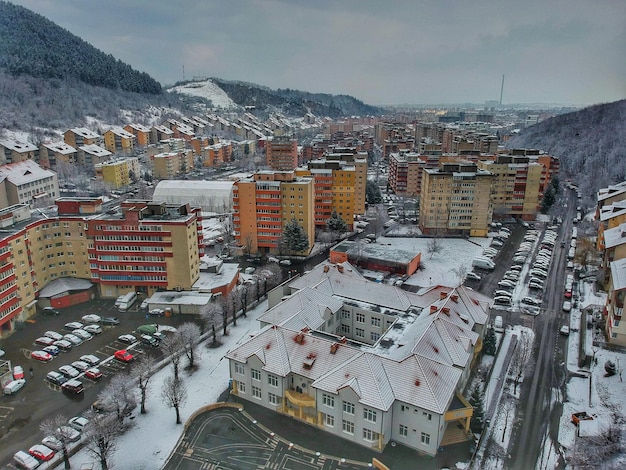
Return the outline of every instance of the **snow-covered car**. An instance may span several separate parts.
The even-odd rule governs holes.
[[[69,322],[64,325],[64,328],[67,330],[72,331],[76,329],[79,329],[83,327],[83,324],[79,322]]]
[[[84,341],[86,340],[90,340],[94,337],[93,336],[92,334],[83,329],[75,329],[77,330],[73,330],[71,334],[77,336]]]
[[[19,365],[15,365],[13,368],[13,376],[14,380],[23,379],[24,379],[24,372],[23,367]]]
[[[570,301],[565,301],[563,304],[563,308],[562,306],[563,311],[568,312],[570,312],[572,307],[572,305]]]
[[[505,244],[501,241],[496,239],[493,239],[491,242],[491,246],[498,247],[498,248],[503,246]]]
[[[52,360],[53,356],[50,354],[44,351],[38,350],[31,352],[31,358],[42,362],[47,362],[51,360]]]
[[[83,340],[80,337],[73,334],[67,334],[63,336],[64,340],[69,341],[73,346],[77,346],[81,344],[82,344]]]
[[[64,365],[60,367],[59,366],[59,371],[67,377],[71,379],[72,378],[77,378],[80,373],[77,369],[70,365]]]
[[[100,379],[103,375],[101,371],[97,368],[93,367],[85,371],[85,372],[84,376],[92,380],[96,380]]]
[[[66,425],[57,428],[57,433],[64,437],[67,441],[72,442],[76,442],[80,440],[81,434],[78,430]]]
[[[91,354],[87,355],[81,355],[80,360],[92,366],[98,365],[100,363],[100,359],[96,356]]]
[[[64,339],[56,341],[55,341],[53,345],[59,348],[61,351],[66,352],[72,349],[73,346],[72,343]]]
[[[466,274],[466,278],[469,279],[479,281],[483,278],[478,274],[472,271],[471,271]]]
[[[536,276],[542,278],[547,278],[548,274],[546,271],[540,268],[535,268],[531,269],[530,273],[532,276]]]
[[[517,287],[516,286],[516,282],[509,279],[504,279],[500,281],[496,284],[500,287],[513,288]]]
[[[46,336],[44,336],[37,338],[33,343],[39,346],[48,346],[53,344],[55,340]]]
[[[512,293],[508,291],[504,290],[496,290],[494,293],[494,297],[497,296],[503,296],[512,297]]]
[[[544,288],[544,287],[543,283],[530,282],[529,284],[529,288],[539,290],[543,290]]]
[[[505,296],[497,296],[493,298],[495,304],[504,305],[511,305],[512,301],[511,297]]]
[[[85,372],[86,370],[90,368],[90,364],[86,363],[88,362],[80,361],[75,361],[71,363],[71,366],[81,372]]]
[[[81,432],[82,432],[89,422],[90,421],[86,418],[81,416],[77,416],[70,419],[68,423],[71,427]]]
[[[40,461],[49,461],[54,457],[55,453],[52,449],[42,444],[37,444],[32,446],[29,450],[29,454],[35,458]]]
[[[54,345],[50,345],[43,348],[42,350],[52,355],[52,356],[56,356],[60,353],[60,349],[59,347]]]
[[[560,328],[559,332],[561,335],[568,336],[570,332],[570,327],[565,325]]]
[[[83,322],[88,323],[99,323],[101,319],[101,317],[99,315],[95,314],[91,313],[93,314],[88,314],[83,316],[82,319]]]
[[[56,341],[59,340],[63,339],[63,335],[60,334],[54,331],[48,330],[50,331],[46,331],[43,336],[45,336],[51,338]]]
[[[136,342],[137,340],[135,336],[128,334],[123,334],[118,337],[118,341],[128,344],[131,344]]]
[[[88,325],[84,326],[83,330],[86,331],[91,334],[94,335],[102,333],[102,329],[99,325],[93,324]]]
[[[523,304],[535,306],[540,306],[542,302],[541,300],[533,297],[526,296],[519,301]]]
[[[45,436],[42,440],[42,444],[53,450],[57,451],[62,449],[62,442],[53,436]]]

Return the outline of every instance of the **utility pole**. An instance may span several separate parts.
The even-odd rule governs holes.
[[[505,76],[503,73],[502,78],[501,85],[501,89],[500,96],[499,105],[502,106],[503,92]]]

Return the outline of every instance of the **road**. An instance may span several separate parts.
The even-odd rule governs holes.
[[[20,330],[2,341],[2,347],[6,352],[5,360],[11,360],[13,365],[21,365],[27,372],[32,366],[34,375],[33,379],[26,375],[27,383],[15,396],[0,396],[0,463],[8,463],[17,450],[27,450],[30,446],[40,442],[43,435],[39,429],[40,422],[62,412],[68,418],[86,411],[95,400],[112,375],[128,370],[129,366],[114,360],[100,368],[105,376],[97,383],[84,378],[85,392],[75,397],[70,397],[61,392],[59,388],[43,380],[48,372],[76,360],[83,354],[93,354],[102,359],[110,357],[116,349],[123,349],[128,346],[116,340],[119,335],[133,332],[139,325],[156,322],[162,325],[176,326],[190,319],[184,316],[163,317],[146,319],[145,312],[138,312],[136,306],[128,312],[120,313],[113,306],[114,300],[96,301],[62,309],[61,315],[49,317],[38,314],[26,322]],[[80,321],[82,315],[93,312],[103,316],[117,316],[120,320],[120,325],[111,327],[103,327],[103,333],[65,353],[61,353],[49,363],[40,363],[29,358],[30,350],[42,348],[33,345],[34,340],[48,330],[53,330],[64,334],[63,325],[71,321]],[[138,344],[132,351],[139,358],[145,354],[161,356],[160,350]]]

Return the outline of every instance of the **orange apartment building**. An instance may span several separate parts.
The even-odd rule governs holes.
[[[77,163],[77,150],[63,141],[56,142],[42,143],[39,149],[39,164],[44,168],[56,168],[58,163],[73,165]]]
[[[144,147],[150,144],[150,140],[151,130],[149,127],[139,124],[135,123],[131,123],[124,126],[124,130],[134,135],[136,140],[136,144],[140,146]]]
[[[310,251],[313,246],[315,234],[314,215],[314,178],[297,176],[294,172],[282,172],[266,171],[256,173],[251,177],[238,180],[233,187],[233,221],[235,237],[238,243],[247,252],[251,253],[280,254],[282,250],[281,243],[283,227],[294,218],[295,218],[307,234],[309,241],[309,247],[306,254]]]
[[[266,145],[266,162],[269,168],[276,171],[290,171],[295,169],[298,165],[298,157],[297,140],[287,135],[276,135],[272,138],[267,140]]]
[[[150,144],[158,144],[169,139],[174,138],[174,132],[168,127],[161,125],[155,125],[151,127],[150,138]]]
[[[203,167],[210,167],[219,166],[231,160],[232,152],[232,144],[229,142],[222,142],[204,147],[202,152],[203,160]]]
[[[131,133],[118,126],[113,127],[104,133],[104,140],[105,148],[112,153],[132,154],[134,147],[135,136]]]

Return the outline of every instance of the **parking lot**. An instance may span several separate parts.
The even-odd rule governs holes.
[[[39,423],[61,412],[69,418],[87,410],[112,376],[128,370],[130,365],[112,358],[115,351],[128,348],[138,361],[147,354],[157,357],[163,356],[160,349],[141,343],[127,344],[117,340],[121,334],[133,334],[140,325],[156,323],[168,327],[175,327],[191,318],[186,316],[156,317],[146,317],[146,312],[138,310],[139,301],[129,312],[119,313],[114,306],[114,300],[98,300],[60,310],[59,316],[48,316],[40,313],[23,324],[18,331],[2,341],[0,347],[7,352],[1,360],[10,360],[12,366],[19,365],[25,370],[26,385],[14,395],[0,397],[0,462],[8,464],[16,450],[27,450],[29,446],[38,443],[43,436],[39,429]],[[61,352],[49,362],[40,362],[31,358],[31,351],[44,348],[33,343],[47,331],[54,331],[63,335],[70,332],[63,327],[68,322],[81,321],[82,315],[93,313],[102,317],[117,317],[120,321],[119,325],[102,325],[102,332],[65,352]],[[60,386],[45,380],[46,374],[80,359],[84,355],[95,355],[100,361],[98,367],[104,376],[98,380],[87,379],[82,372],[79,379],[83,384],[84,392],[77,395],[62,394]]]

